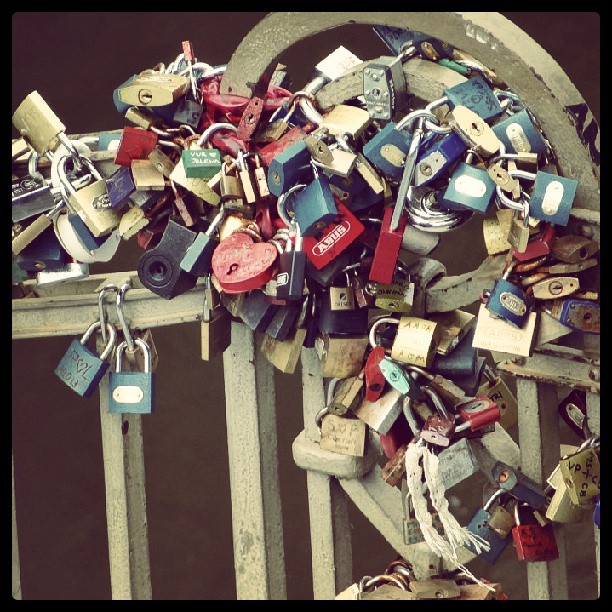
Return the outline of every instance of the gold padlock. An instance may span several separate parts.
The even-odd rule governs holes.
[[[118,89],[117,93],[120,101],[131,106],[143,107],[167,106],[182,96],[189,90],[190,82],[189,77],[172,74],[146,73],[137,75],[129,83]]]
[[[500,142],[491,128],[478,114],[464,106],[458,105],[448,114],[448,122],[451,127],[462,139],[466,144],[478,154],[484,157],[489,157],[495,154],[499,149]]]
[[[320,361],[320,372],[323,377],[338,378],[345,378],[358,375],[362,368],[365,351],[368,345],[368,336],[354,336],[332,337],[327,334],[323,334],[315,340],[315,349]]]
[[[457,309],[452,311],[440,313],[432,313],[428,316],[429,320],[433,321],[439,324],[441,328],[441,337],[438,345],[437,352],[443,355],[449,354],[474,326],[476,322],[476,318],[473,314]]]
[[[276,340],[264,334],[261,346],[261,351],[269,362],[281,372],[290,374],[294,373],[301,354],[301,350],[306,337],[306,330],[298,327],[293,338],[289,338],[282,341]]]
[[[391,357],[398,361],[427,368],[431,366],[433,359],[442,336],[442,328],[435,322],[415,317],[404,317],[399,320],[397,333],[391,349]]]
[[[367,438],[367,427],[363,421],[355,418],[340,417],[332,414],[326,414],[321,421],[321,434],[320,449],[326,450],[340,454],[352,456],[363,457],[365,453],[366,442]]]
[[[328,129],[330,135],[334,135],[343,136],[347,135],[354,139],[360,137],[372,121],[371,117],[367,110],[364,110],[357,107],[339,104],[323,117],[323,122],[319,125]]]
[[[131,169],[135,188],[139,191],[163,191],[165,188],[164,176],[150,160],[133,159],[131,162]]]
[[[226,201],[232,199],[243,199],[244,193],[241,182],[238,176],[230,173],[229,164],[223,163],[221,170],[220,189],[221,197],[221,201]]]
[[[59,142],[57,138],[59,134],[65,132],[65,126],[51,109],[39,93],[35,90],[28,95],[15,111],[12,118],[13,124],[18,131],[23,135],[36,152],[40,155],[49,150],[54,150]]]

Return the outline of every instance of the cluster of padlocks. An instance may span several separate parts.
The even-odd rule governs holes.
[[[321,115],[314,96],[322,87],[362,63],[342,46],[318,64],[312,79],[302,90],[291,93],[286,68],[280,64],[251,99],[219,92],[224,70],[197,61],[189,41],[174,62],[132,76],[112,93],[117,110],[136,126],[71,140],[59,119],[36,91],[27,96],[12,117],[23,138],[13,142],[13,283],[35,278],[39,285],[78,279],[88,274],[88,264],[112,259],[121,241],[135,237],[144,251],[137,266],[140,283],[165,300],[205,283],[201,358],[209,360],[229,347],[232,317],[264,335],[261,351],[279,371],[294,373],[302,347],[315,347],[323,376],[330,379],[327,404],[317,414],[322,450],[363,458],[371,431],[376,432],[387,460],[382,478],[403,490],[405,544],[424,542],[443,557],[456,561],[458,546],[493,563],[512,540],[520,562],[550,561],[558,556],[551,522],[581,522],[589,512],[599,521],[599,441],[587,428],[584,392],[574,391],[559,407],[560,414],[585,442],[566,451],[545,491],[514,468],[498,460],[487,476],[498,486],[482,509],[462,528],[450,512],[443,492],[481,469],[469,443],[517,423],[517,400],[478,349],[529,358],[536,347],[573,332],[599,334],[599,296],[580,275],[597,264],[598,242],[568,231],[577,182],[559,175],[554,152],[528,108],[488,68],[438,40],[413,32],[378,26],[374,30],[394,54],[369,62],[363,70],[363,94]],[[151,413],[156,405],[150,339],[131,337],[120,308],[128,284],[114,289],[125,338],[115,349],[116,330],[105,321],[102,292],[100,316],[70,347],[55,373],[84,398],[91,395],[115,358],[109,386],[111,413]],[[506,252],[505,264],[491,290],[483,293],[478,316],[456,309],[449,312],[427,311],[427,292],[447,272],[441,263],[429,257],[443,234],[463,226],[474,214],[482,216],[484,241],[491,260]],[[469,78],[427,105],[411,95],[402,66],[413,58],[437,62]],[[123,372],[122,357],[141,348],[143,372]],[[473,590],[449,578],[439,597],[456,598]],[[98,329],[107,345],[100,355],[85,344]],[[390,580],[368,578],[356,591],[362,594]],[[403,577],[393,588],[420,597]],[[103,174],[94,161],[112,160],[111,170]]]

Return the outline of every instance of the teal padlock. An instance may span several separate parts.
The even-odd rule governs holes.
[[[572,207],[578,185],[577,181],[546,172],[537,171],[534,184],[530,199],[530,207],[529,214],[534,218],[552,223],[556,225],[566,226],[569,221],[570,211]]]
[[[443,206],[451,210],[468,210],[487,215],[490,205],[495,189],[495,184],[486,170],[472,166],[466,163],[459,163],[455,169],[448,186],[443,196]]]
[[[221,159],[219,150],[212,148],[210,149],[187,149],[182,151],[182,159],[186,177],[189,178],[210,179],[218,173],[221,169]]]
[[[133,341],[144,353],[144,372],[122,372],[122,356],[128,345],[126,340],[120,343],[116,351],[116,371],[109,374],[109,405],[108,412],[112,414],[149,414],[154,412],[156,403],[155,382],[156,375],[151,370],[151,350],[144,340],[138,338]]]
[[[336,203],[327,176],[318,174],[314,165],[315,179],[307,187],[295,195],[294,199],[293,210],[301,235],[306,237],[312,236],[326,228],[335,218],[338,214]]]
[[[478,75],[454,86],[444,91],[444,94],[454,106],[458,105],[465,106],[477,114],[483,119],[487,121],[501,115],[503,111],[497,98],[487,83],[480,75]]]
[[[506,148],[506,153],[511,153],[530,152],[542,155],[546,153],[546,145],[540,133],[535,126],[532,121],[527,110],[523,110],[501,121],[492,127],[494,133]]]

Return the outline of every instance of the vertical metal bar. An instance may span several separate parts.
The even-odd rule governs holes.
[[[144,467],[140,415],[120,415],[108,413],[108,373],[100,382],[100,413],[106,496],[106,508],[112,599],[152,599],[147,531]]]
[[[557,410],[557,392],[555,387],[549,384],[520,379],[516,381],[519,407],[518,421],[519,429],[519,444],[521,452],[521,465],[523,473],[538,483],[544,483],[559,462],[559,422]],[[563,525],[555,525],[555,534],[560,556],[555,561],[527,564],[529,599],[542,599],[567,600],[569,596],[568,591],[565,543]]]
[[[596,435],[600,436],[600,395],[595,393],[586,393],[586,404],[588,421],[591,431]],[[593,525],[594,531],[595,548],[598,594],[600,594],[600,529],[595,525]]]
[[[352,542],[348,512],[347,496],[335,478],[319,473],[308,471],[307,478],[312,558],[313,592],[315,600],[323,599],[332,600],[336,594],[349,586],[352,581]],[[320,434],[315,422],[315,414],[325,403],[323,380],[319,373],[318,361],[314,349],[302,349],[303,407],[305,434],[309,440],[320,441]]]
[[[272,367],[258,349],[253,333],[245,324],[233,322],[232,327],[232,343],[223,355],[226,399],[226,412],[233,529],[234,559],[238,599],[286,599],[286,582],[283,540],[281,503],[279,490],[274,380]]]
[[[13,453],[12,456],[12,595],[14,599],[22,600],[20,576],[20,567],[18,541],[16,518],[15,497],[14,472],[14,464]]]

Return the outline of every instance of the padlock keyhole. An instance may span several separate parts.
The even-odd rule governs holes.
[[[156,262],[151,269],[151,274],[154,280],[159,281],[163,280],[167,273],[167,269],[165,265],[161,262]]]

